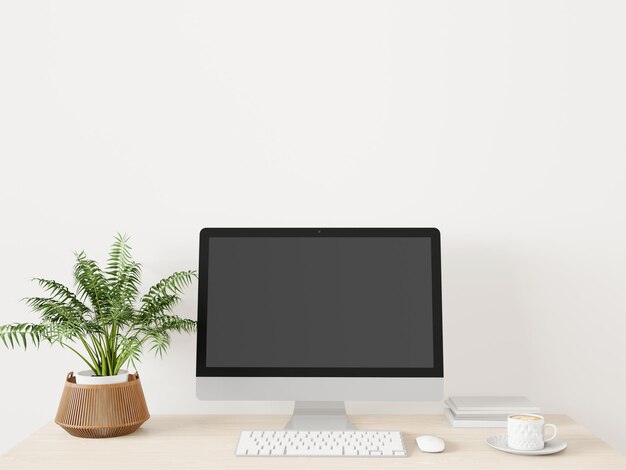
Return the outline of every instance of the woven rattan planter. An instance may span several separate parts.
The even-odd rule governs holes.
[[[138,374],[130,375],[128,382],[108,385],[87,385],[77,384],[74,375],[71,371],[67,377],[55,421],[59,425],[73,436],[87,438],[103,438],[121,436],[134,432],[149,418],[149,414]]]

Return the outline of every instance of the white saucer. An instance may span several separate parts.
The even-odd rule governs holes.
[[[522,455],[548,455],[560,452],[567,447],[567,443],[564,441],[557,438],[554,439],[545,443],[545,448],[538,450],[519,450],[508,447],[508,443],[507,434],[500,434],[502,435],[493,436],[487,439],[487,443],[492,447],[498,450],[505,452]]]

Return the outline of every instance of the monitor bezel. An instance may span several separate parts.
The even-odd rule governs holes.
[[[435,228],[205,228],[200,231],[198,282],[198,316],[196,370],[196,377],[365,377],[398,378],[443,377],[442,291],[441,284],[441,254],[440,231]],[[433,333],[434,363],[432,368],[373,368],[367,367],[351,368],[341,367],[334,368],[322,367],[206,367],[206,361],[208,302],[208,256],[210,239],[215,237],[393,237],[428,237],[431,241],[432,286],[433,300]]]

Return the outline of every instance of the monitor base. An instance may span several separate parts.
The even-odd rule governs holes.
[[[285,427],[286,430],[348,430],[355,429],[353,425],[346,414],[345,403],[342,401],[296,401],[294,407],[293,415]]]

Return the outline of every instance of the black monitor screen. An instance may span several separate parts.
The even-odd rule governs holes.
[[[238,370],[236,368],[287,369],[431,369],[435,367],[435,321],[433,298],[432,238],[415,236],[320,237],[308,236],[215,236],[208,239],[206,275],[199,280],[206,283],[206,321],[204,325],[206,368]]]

